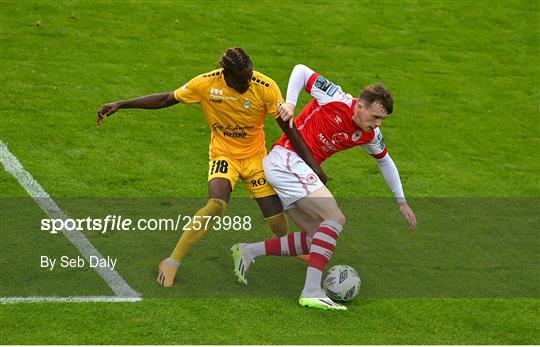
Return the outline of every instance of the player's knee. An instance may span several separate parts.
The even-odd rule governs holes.
[[[335,222],[339,224],[343,227],[344,226],[346,222],[346,218],[342,212],[340,211],[342,210],[337,210],[333,217],[332,218]]]
[[[320,214],[321,219],[324,220],[330,220],[335,222],[342,226],[344,226],[346,222],[346,218],[339,208],[336,208],[325,212]]]
[[[201,214],[201,215],[210,216],[222,216],[226,210],[227,204],[224,200],[219,199],[215,198],[210,198],[207,202],[207,203],[204,208],[200,210]]]
[[[284,212],[280,213],[270,217],[266,218],[266,221],[270,228],[274,234],[275,235],[279,237],[286,235],[288,233],[289,229],[288,221],[286,216]]]

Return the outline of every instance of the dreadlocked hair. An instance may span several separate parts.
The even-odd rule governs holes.
[[[235,48],[230,48],[224,53],[219,62],[219,64],[223,69],[227,71],[240,70],[247,68],[251,65],[251,61],[249,57],[243,49],[239,47],[233,47]]]

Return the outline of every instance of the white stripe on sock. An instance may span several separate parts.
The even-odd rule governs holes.
[[[343,226],[336,222],[331,220],[325,220],[318,226],[323,227],[325,227],[331,229],[337,233],[340,234],[343,229]]]
[[[288,237],[286,236],[284,236],[280,238],[281,252],[282,255],[291,255],[289,254]]]
[[[310,253],[318,253],[325,256],[326,258],[328,252],[332,253],[333,252],[328,249],[317,245],[313,245],[313,243],[311,246]]]
[[[336,244],[336,240],[330,236],[321,232],[317,232],[314,236],[315,239],[318,239],[324,241],[333,245],[334,247]]]
[[[294,239],[296,254],[299,255],[304,254],[301,244],[301,232],[295,232],[294,235]]]

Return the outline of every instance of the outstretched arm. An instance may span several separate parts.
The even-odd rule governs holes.
[[[97,113],[97,124],[98,126],[102,124],[105,118],[115,113],[121,108],[131,108],[154,109],[158,109],[168,107],[178,103],[174,96],[174,92],[166,92],[164,93],[158,93],[128,100],[122,100],[103,105]]]
[[[394,194],[399,204],[399,208],[401,213],[408,222],[409,230],[415,230],[417,225],[415,214],[406,202],[400,178],[399,173],[396,166],[394,162],[387,152],[382,158],[376,158],[378,166],[381,172],[384,177],[387,184]]]

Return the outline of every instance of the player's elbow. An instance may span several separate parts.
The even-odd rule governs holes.
[[[167,93],[163,93],[163,96],[161,108],[163,108],[171,106],[178,103],[174,95],[174,92],[169,92]]]
[[[292,74],[302,76],[304,76],[304,78],[308,77],[314,72],[309,67],[303,64],[296,64],[293,69]]]
[[[388,153],[387,151],[382,157],[374,157],[379,165],[384,165],[389,164],[394,162]]]

